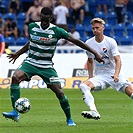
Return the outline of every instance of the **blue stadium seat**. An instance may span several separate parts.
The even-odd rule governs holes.
[[[110,37],[114,38],[118,45],[121,45],[121,37],[119,36],[112,36]]]
[[[24,12],[20,12],[17,16],[17,23],[23,26],[24,24],[24,22],[26,18],[26,13]]]
[[[116,24],[115,26],[114,24],[113,31],[115,36],[120,36],[120,37],[124,35],[126,28],[125,24]]]
[[[112,32],[112,25],[110,24],[105,24],[104,27],[105,27],[104,32],[105,35],[110,36],[111,36]]]
[[[105,21],[106,21],[106,16],[105,12],[97,12],[93,15],[96,17],[101,18]]]
[[[133,1],[131,0],[129,0],[128,4],[127,5],[127,11],[130,11],[133,15]]]
[[[16,41],[16,45],[19,46],[24,46],[28,40],[28,38],[24,37],[18,37]]]
[[[121,39],[121,45],[132,45],[133,43],[132,37],[127,36],[123,36]]]
[[[84,25],[87,26],[88,26],[88,23],[89,25],[92,18],[91,16],[85,15],[84,21]]]
[[[127,25],[127,30],[126,28],[127,32],[127,35],[131,37],[133,37],[133,23],[131,23]]]
[[[24,12],[20,12],[17,16],[17,25],[18,29],[20,32],[22,34],[24,30],[24,22],[26,18],[26,13]]]
[[[91,25],[88,26],[86,26],[85,31],[86,35],[92,37],[95,35],[93,34]]]
[[[14,22],[16,19],[16,15],[13,13],[6,13],[4,16],[4,20],[6,20],[8,18],[12,19]]]
[[[68,32],[70,32],[71,27],[74,27],[74,25],[70,23],[66,25],[68,26]]]
[[[92,0],[90,1],[89,2],[89,11],[93,13],[97,11],[97,5],[96,1]]]
[[[89,36],[85,36],[80,39],[84,42],[86,42],[90,37]]]
[[[0,0],[0,9],[2,14],[4,14],[8,12],[8,9],[10,0]]]
[[[15,42],[15,38],[13,37],[5,37],[5,42],[10,46],[15,46],[16,45]]]
[[[3,16],[1,12],[0,14],[0,18],[4,17]]]
[[[132,12],[128,11],[127,10],[125,15],[126,21],[126,23],[130,23],[133,22],[133,16]]]
[[[117,24],[117,17],[115,12],[109,12],[106,18],[107,19],[107,23],[110,24],[114,25]]]
[[[80,36],[83,37],[85,33],[85,26],[81,24],[77,24],[75,27],[75,30],[79,32]]]

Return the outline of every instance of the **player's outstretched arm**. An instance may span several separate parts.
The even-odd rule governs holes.
[[[105,63],[104,62],[101,56],[93,49],[86,44],[82,41],[78,39],[75,38],[70,34],[67,40],[71,41],[71,42],[80,47],[94,54],[95,55],[95,59],[100,63],[101,62]]]
[[[7,57],[9,58],[9,62],[12,62],[13,60],[13,64],[19,56],[27,51],[28,51],[29,47],[29,40],[20,50],[14,53],[8,54]]]

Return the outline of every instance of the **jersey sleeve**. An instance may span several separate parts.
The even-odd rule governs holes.
[[[112,42],[111,49],[112,55],[115,56],[120,55],[120,53],[119,53],[116,41],[113,39],[112,38],[111,44]]]
[[[87,57],[90,58],[95,58],[94,54],[88,51],[86,51]],[[85,43],[88,45],[89,45],[88,39]]]
[[[62,39],[60,38],[67,39],[69,37],[69,33],[65,30],[62,28],[56,27],[56,31],[55,31],[58,39]]]
[[[38,26],[33,22],[29,24],[28,27],[28,32],[30,35],[31,29],[36,26]]]

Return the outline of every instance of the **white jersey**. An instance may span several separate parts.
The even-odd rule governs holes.
[[[95,59],[94,61],[95,67],[94,71],[95,75],[107,74],[111,73],[109,74],[114,74],[115,70],[115,62],[113,57],[121,54],[119,52],[118,50],[116,41],[113,38],[109,37],[108,37],[104,35],[104,38],[102,42],[100,43],[98,43],[95,39],[95,37],[93,37],[87,40],[86,43],[87,44],[92,48],[98,52],[102,57],[105,62],[105,64],[101,63],[98,63]],[[95,56],[91,53],[87,51],[86,53],[87,53],[88,58],[93,58],[93,60]]]

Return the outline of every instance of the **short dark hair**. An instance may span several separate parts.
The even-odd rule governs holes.
[[[52,15],[52,9],[48,7],[43,7],[41,10],[41,14],[48,15]]]

